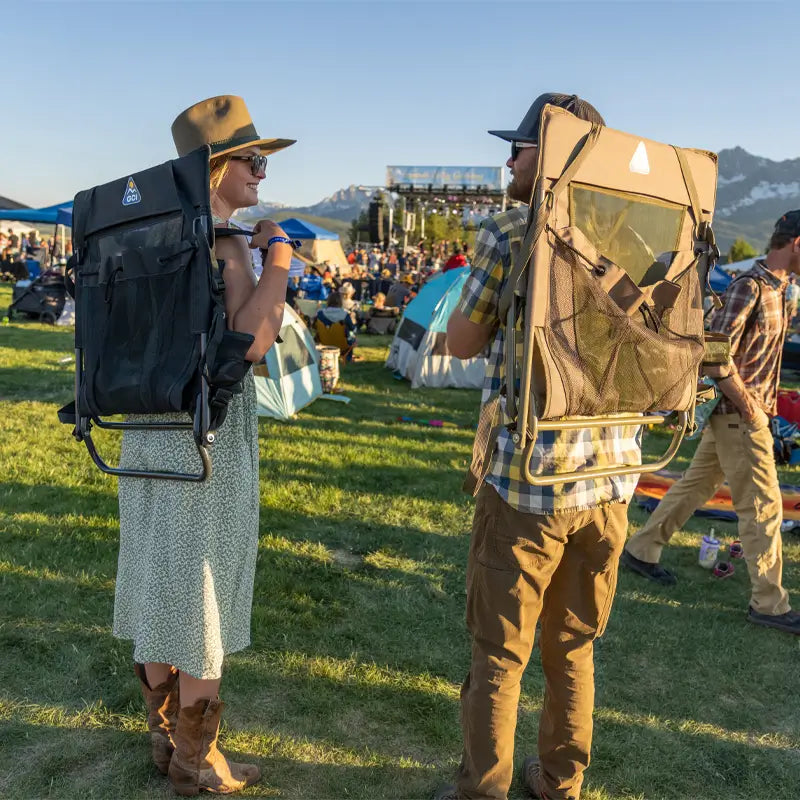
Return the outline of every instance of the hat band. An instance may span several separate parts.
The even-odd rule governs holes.
[[[253,142],[261,140],[258,134],[236,137],[209,143],[212,155],[215,153],[222,151],[245,146]]]

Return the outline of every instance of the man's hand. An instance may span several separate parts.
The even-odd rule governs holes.
[[[753,430],[760,430],[769,427],[770,423],[770,418],[760,407],[756,407],[751,416],[747,417],[742,417],[744,424],[751,428]]]

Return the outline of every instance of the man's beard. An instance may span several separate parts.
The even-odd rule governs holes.
[[[528,204],[530,203],[533,186],[532,180],[526,184],[521,183],[517,176],[514,176],[509,184],[507,188],[507,194],[510,199]]]

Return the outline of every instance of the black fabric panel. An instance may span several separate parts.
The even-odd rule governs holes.
[[[425,328],[417,323],[406,318],[401,323],[398,331],[396,335],[401,339],[407,342],[417,351],[420,343],[426,332]]]

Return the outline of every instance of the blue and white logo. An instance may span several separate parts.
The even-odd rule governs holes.
[[[128,177],[125,193],[122,202],[123,207],[139,203],[141,200],[141,195],[132,177]]]

